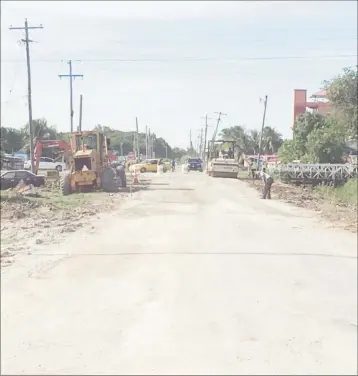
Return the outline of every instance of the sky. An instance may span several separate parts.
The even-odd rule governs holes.
[[[26,17],[30,26],[43,25],[43,29],[30,30],[30,38],[35,42],[30,44],[32,83],[33,118],[44,118],[59,131],[70,131],[70,110],[69,79],[59,79],[58,74],[68,74],[68,60],[73,60],[73,73],[85,75],[73,81],[74,109],[74,127],[78,125],[80,93],[83,95],[83,128],[90,129],[99,124],[123,131],[134,130],[137,116],[140,131],[144,131],[146,125],[160,137],[164,137],[171,146],[188,147],[190,129],[194,140],[199,135],[206,113],[209,118],[209,136],[214,131],[218,111],[225,113],[220,128],[243,124],[248,129],[261,129],[263,103],[259,100],[268,95],[266,125],[276,128],[285,137],[290,137],[293,117],[293,89],[307,89],[309,95],[321,89],[322,82],[342,73],[342,68],[357,65],[357,1],[351,1],[227,1],[115,1],[111,2],[101,1],[1,1],[1,126],[20,128],[28,122],[26,54],[24,45],[17,42],[25,36],[22,30],[9,30],[9,26],[23,26]]]

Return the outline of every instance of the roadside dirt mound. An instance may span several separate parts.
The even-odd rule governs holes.
[[[309,186],[297,186],[286,184],[279,182],[275,182],[272,187],[272,199],[277,199],[300,207],[309,209],[317,212],[324,218],[330,221],[336,227],[341,227],[355,233],[357,232],[357,205],[352,205],[332,200],[319,194],[320,193]],[[262,189],[262,182],[258,180],[253,183],[251,180],[246,182],[261,193]]]
[[[65,197],[60,194],[57,189],[50,189],[53,187],[45,187],[33,197],[25,197],[10,191],[2,192],[0,205],[1,211],[1,266],[5,266],[11,264],[14,256],[22,252],[29,252],[32,246],[38,244],[45,244],[58,243],[67,233],[74,232],[88,222],[88,218],[102,212],[110,211],[117,208],[121,201],[129,194],[121,192],[108,194],[103,192],[76,194]]]

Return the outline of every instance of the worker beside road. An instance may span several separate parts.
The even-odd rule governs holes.
[[[271,187],[273,183],[274,182],[272,177],[266,172],[266,168],[263,168],[262,171],[257,172],[257,176],[258,174],[262,180],[263,180],[264,184],[262,195],[262,199],[271,199]]]
[[[253,160],[252,160],[250,165],[250,169],[252,176],[253,180],[254,179],[256,178],[256,174],[257,168],[257,166],[258,168],[257,163],[255,159]]]
[[[171,162],[171,166],[173,172],[175,169],[176,164],[175,159],[172,159]]]

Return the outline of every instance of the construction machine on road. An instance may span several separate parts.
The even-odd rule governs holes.
[[[60,184],[63,195],[68,195],[73,192],[88,191],[95,189],[102,189],[106,192],[113,192],[117,190],[119,186],[124,187],[126,183],[125,171],[123,166],[113,167],[110,159],[108,155],[108,148],[110,145],[110,141],[101,131],[82,131],[80,132],[75,132],[71,134],[71,144],[72,154],[70,157],[70,170],[63,173],[60,180]]]
[[[238,178],[239,166],[238,160],[235,154],[236,152],[236,141],[220,140],[215,141],[209,141],[208,145],[207,158],[207,169],[206,171],[209,176],[215,177],[219,177]]]

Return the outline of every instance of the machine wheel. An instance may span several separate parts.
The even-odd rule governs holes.
[[[61,191],[64,196],[70,195],[72,193],[71,188],[71,173],[68,172],[66,173],[60,177],[60,185]]]
[[[59,166],[56,166],[55,170],[57,170],[59,172],[63,171],[62,170],[62,166],[61,165],[57,165]]]
[[[145,173],[146,172],[146,168],[142,167],[140,170],[141,173]]]
[[[116,174],[115,169],[114,169],[110,167],[106,167],[103,171],[102,180],[102,189],[106,192],[116,192],[118,187],[117,187],[115,178],[116,176]]]

